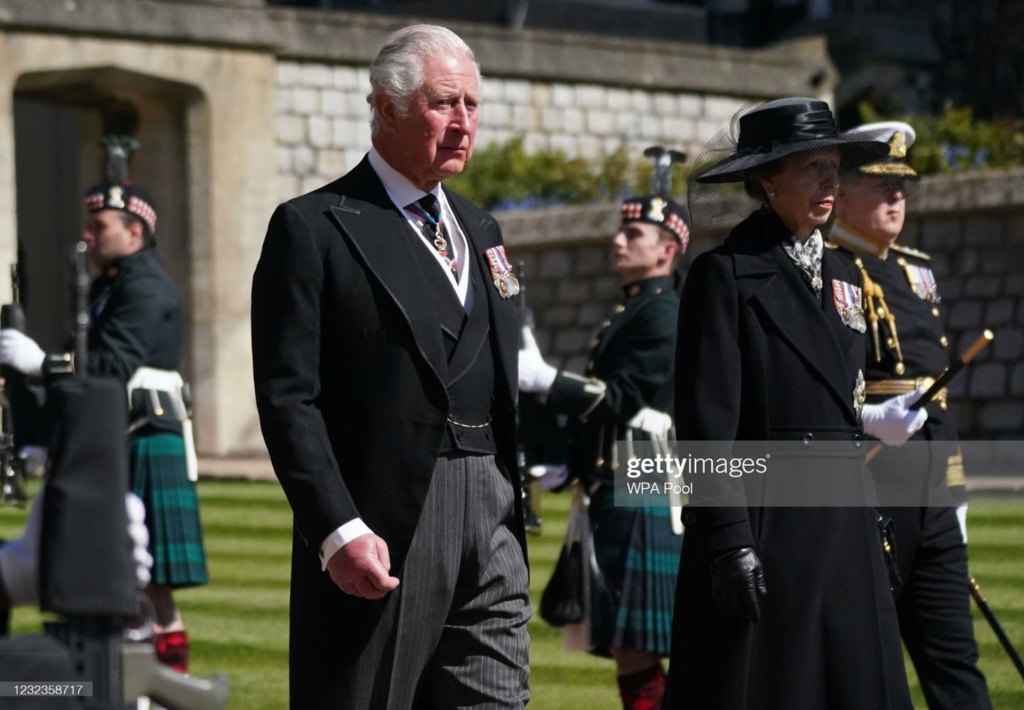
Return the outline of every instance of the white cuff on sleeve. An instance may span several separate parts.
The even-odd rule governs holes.
[[[321,544],[320,551],[321,569],[326,571],[328,561],[345,545],[359,536],[372,533],[370,529],[359,517],[344,524],[327,536]]]

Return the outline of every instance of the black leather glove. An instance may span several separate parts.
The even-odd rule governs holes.
[[[736,620],[754,622],[759,620],[760,614],[758,597],[767,595],[761,562],[752,548],[743,547],[722,554],[711,561],[710,570],[713,597],[717,605],[730,617]]]

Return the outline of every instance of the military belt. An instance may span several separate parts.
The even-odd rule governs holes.
[[[909,393],[922,386],[929,386],[934,382],[934,378],[928,377],[920,377],[922,378],[896,379],[869,381],[865,383],[865,392],[867,396],[894,396]],[[946,407],[948,390],[944,387],[936,396],[933,401],[937,402],[944,408]]]

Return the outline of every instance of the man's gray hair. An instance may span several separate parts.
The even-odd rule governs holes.
[[[402,28],[389,35],[368,69],[372,91],[366,96],[373,114],[370,122],[372,135],[376,135],[379,128],[379,121],[374,104],[374,97],[381,92],[391,98],[400,116],[407,115],[409,102],[414,92],[423,85],[423,61],[429,57],[455,54],[468,57],[473,63],[479,84],[482,78],[472,50],[457,34],[442,26],[419,24]]]

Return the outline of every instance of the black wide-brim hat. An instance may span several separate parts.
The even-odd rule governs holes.
[[[843,168],[852,167],[877,160],[888,154],[889,146],[885,143],[858,137],[845,137],[840,135],[836,127],[834,117],[826,102],[808,98],[786,98],[767,102],[739,116],[735,153],[698,171],[694,177],[697,183],[722,183],[742,181],[747,170],[805,151],[833,147],[839,150]]]

